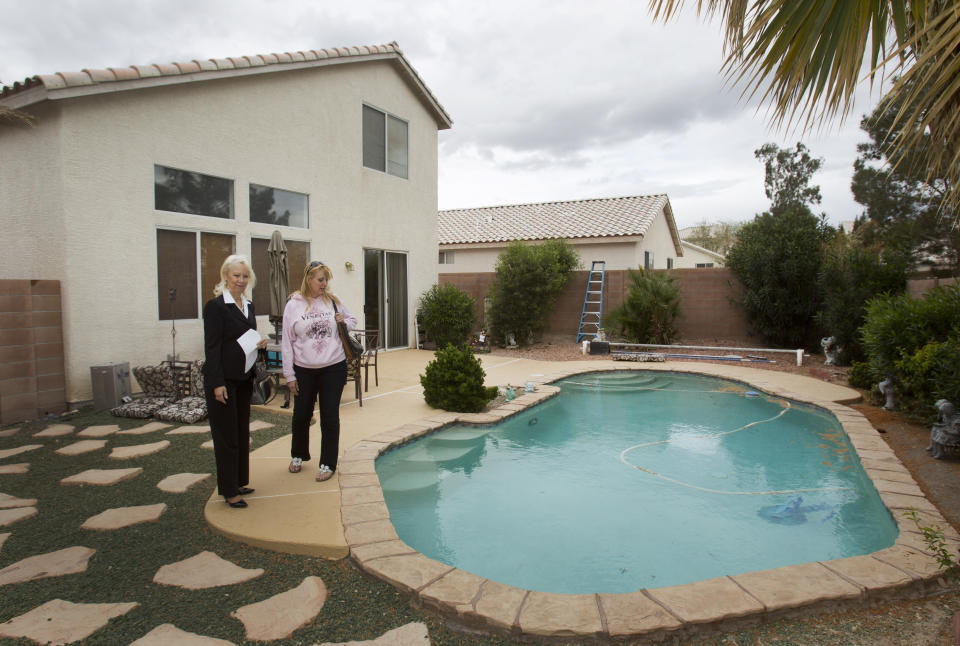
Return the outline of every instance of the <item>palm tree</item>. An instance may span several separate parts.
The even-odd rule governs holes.
[[[896,119],[903,125],[891,147],[902,152],[916,148],[926,133],[934,143],[920,161],[931,176],[946,168],[947,187],[941,206],[957,219],[960,208],[960,80],[960,1],[944,0],[697,0],[697,13],[710,18],[718,14],[725,25],[723,69],[729,81],[747,83],[743,95],[748,99],[759,94],[762,100],[772,102],[774,127],[801,124],[804,130],[838,115],[844,119],[851,109],[856,87],[862,80],[864,60],[869,51],[869,79],[872,85],[876,78],[893,83],[882,101],[902,105]],[[670,20],[683,6],[686,0],[648,0],[654,19]]]

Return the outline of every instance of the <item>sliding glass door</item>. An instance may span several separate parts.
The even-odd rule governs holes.
[[[407,254],[376,249],[364,249],[364,275],[365,285],[364,308],[365,324],[368,329],[376,328],[380,331],[379,340],[380,347],[386,348],[409,347],[408,322],[407,271]]]

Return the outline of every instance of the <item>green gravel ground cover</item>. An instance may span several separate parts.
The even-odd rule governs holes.
[[[310,644],[372,639],[410,622],[425,622],[434,646],[497,646],[515,643],[510,640],[459,633],[447,628],[432,615],[412,608],[407,597],[391,586],[362,574],[348,563],[266,551],[235,543],[208,530],[202,511],[215,485],[213,476],[182,494],[166,493],[155,487],[161,479],[179,472],[214,473],[214,452],[200,447],[209,434],[165,435],[166,429],[143,435],[109,435],[106,448],[76,456],[60,456],[53,451],[78,440],[76,433],[91,425],[118,424],[121,429],[133,428],[148,421],[113,418],[107,412],[82,411],[65,417],[21,425],[17,435],[0,439],[0,450],[38,443],[44,447],[2,460],[3,464],[30,462],[28,474],[0,474],[0,493],[37,500],[38,515],[1,529],[12,534],[0,549],[0,570],[21,559],[77,545],[97,550],[84,573],[0,586],[0,624],[54,599],[90,603],[138,602],[139,606],[86,639],[85,644],[129,644],[162,623],[171,623],[186,631],[245,644],[243,625],[229,614],[238,608],[296,587],[308,575],[323,579],[330,597],[314,621],[274,644]],[[772,644],[804,646],[812,644],[950,644],[949,618],[960,606],[960,594],[951,586],[937,596],[840,614],[779,621],[748,630],[679,643],[701,646]],[[151,579],[161,566],[186,559],[206,549],[244,568],[263,568],[266,573],[248,583],[194,591],[156,584]],[[92,531],[79,528],[86,519],[111,508],[162,503],[168,507],[159,520],[110,531]],[[109,468],[143,467],[141,475],[113,486],[63,486],[59,480],[91,468]],[[254,449],[289,433],[289,417],[255,412],[253,417],[275,425],[252,433]],[[111,448],[155,442],[166,438],[172,445],[157,454],[128,460],[107,459]],[[53,422],[75,425],[74,434],[56,438],[33,438],[32,434]],[[33,644],[28,640],[5,640],[3,644]]]

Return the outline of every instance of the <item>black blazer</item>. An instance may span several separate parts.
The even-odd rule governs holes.
[[[247,305],[248,316],[244,317],[242,312],[235,304],[227,304],[221,294],[206,303],[203,310],[205,353],[206,360],[204,368],[205,386],[210,389],[225,385],[225,379],[240,381],[252,378],[253,368],[248,372],[244,371],[246,359],[245,354],[237,342],[238,338],[251,329],[257,329],[253,302]]]

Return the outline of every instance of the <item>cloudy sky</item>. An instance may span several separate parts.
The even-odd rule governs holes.
[[[722,50],[719,25],[696,18],[691,0],[685,14],[666,25],[652,21],[642,0],[0,0],[0,79],[6,85],[35,74],[356,45],[396,42],[454,120],[453,129],[440,132],[439,205],[440,209],[660,193],[668,193],[680,228],[707,222],[736,222],[750,219],[770,204],[763,192],[763,169],[752,152],[769,140],[787,148],[801,140],[825,163],[815,178],[823,194],[822,209],[835,225],[861,213],[848,190],[857,143],[867,139],[859,127],[860,116],[871,111],[878,97],[864,89],[846,123],[833,122],[819,132],[804,134],[771,131],[762,106],[741,100],[738,91],[727,87],[720,73]]]

